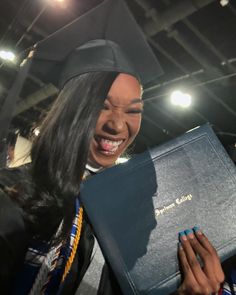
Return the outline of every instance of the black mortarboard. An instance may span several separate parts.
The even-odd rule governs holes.
[[[128,73],[138,77],[143,85],[156,79],[162,72],[159,64],[155,56],[147,42],[144,35],[123,0],[105,0],[99,5],[63,28],[37,44],[33,65],[34,73],[43,80],[62,86],[68,79],[75,76],[86,72],[97,71],[114,71]],[[57,74],[60,73],[60,78]]]

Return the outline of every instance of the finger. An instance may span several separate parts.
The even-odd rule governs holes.
[[[208,239],[198,227],[194,228],[195,235],[200,244],[204,247],[208,253],[207,255],[203,250],[203,256],[201,257],[205,264],[205,269],[208,275],[210,275],[214,272],[216,279],[221,284],[224,280],[224,274],[217,251],[215,249]]]
[[[189,242],[191,245],[195,253],[198,254],[203,261],[204,263],[209,252],[203,247],[192,230],[186,230],[185,232]]]
[[[186,253],[186,256],[191,268],[194,275],[201,289],[201,293],[217,292],[220,287],[220,282],[222,282],[222,278],[218,278],[221,271],[223,275],[223,272],[217,255],[213,256],[215,250],[211,253],[203,247],[195,236],[192,230],[186,230],[185,232],[186,236],[182,235],[181,239],[185,240],[185,244],[183,241],[183,248],[189,252],[190,258],[194,252],[195,261],[191,259],[196,266],[196,268],[191,267],[191,264]],[[199,263],[197,260],[195,252],[200,255],[204,258],[204,266],[203,271]],[[188,242],[190,246],[188,249]],[[204,235],[201,232],[200,235]],[[196,260],[198,264],[197,268]],[[185,249],[184,244],[187,248]]]
[[[194,277],[198,283],[201,286],[207,283],[207,278],[200,266],[199,261],[198,261],[195,253],[186,235],[186,231],[180,233],[180,240],[188,262],[188,264],[192,272]]]
[[[206,273],[209,278],[209,275],[211,279],[216,280],[215,276],[215,272],[213,271],[214,267],[215,264],[213,255],[206,249],[203,247],[192,230],[186,230],[185,232],[189,242],[191,245],[196,255],[198,255],[201,259],[203,263],[203,268],[207,270],[212,270],[208,273],[210,274]]]
[[[188,261],[186,255],[184,251],[181,243],[179,243],[178,252],[180,263],[182,273],[183,271],[184,278],[189,277],[193,278],[191,279],[194,280],[196,279],[194,277],[192,271],[188,263]]]
[[[202,269],[206,276],[208,280],[210,285],[212,286],[213,290],[218,290],[220,285],[216,274],[218,271],[217,267],[215,264],[214,258],[212,254],[202,246],[196,237],[196,236],[192,230],[186,230],[188,240],[190,243],[195,253],[200,257],[203,262],[203,267]]]
[[[183,282],[180,287],[178,291],[179,291],[179,294],[185,294],[186,291],[190,289],[188,288],[191,287],[191,290],[199,291],[199,285],[194,276],[188,262],[186,255],[184,251],[181,243],[179,243],[178,252],[179,259],[180,263],[181,272],[183,273]],[[197,293],[196,291],[195,293]]]
[[[198,227],[194,227],[193,229],[196,236],[199,242],[208,252],[213,254],[218,257],[217,253],[215,249],[208,239],[203,233],[201,229]]]

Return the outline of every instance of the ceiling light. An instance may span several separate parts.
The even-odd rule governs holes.
[[[69,1],[67,0],[68,1],[64,0],[55,0],[51,3],[59,7],[64,9],[68,7],[70,1],[71,2],[70,0]],[[50,0],[45,0],[48,1]]]
[[[2,58],[4,60],[14,62],[16,58],[15,54],[13,52],[4,50],[0,50],[0,58]]]
[[[220,3],[222,7],[223,7],[229,4],[229,0],[220,0]]]
[[[174,105],[179,106],[185,108],[190,106],[191,104],[192,99],[191,95],[187,93],[183,93],[182,91],[178,90],[174,91],[173,91],[171,95],[171,103]]]

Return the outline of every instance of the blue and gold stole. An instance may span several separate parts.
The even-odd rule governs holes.
[[[83,209],[79,202],[78,198],[76,198],[75,216],[69,238],[65,242],[53,247],[50,246],[50,243],[34,242],[27,250],[24,266],[13,283],[13,288],[10,294],[14,295],[19,294],[19,289],[21,295],[36,295],[41,294],[45,295],[54,294],[60,294],[67,276],[70,271],[77,249],[79,243],[82,225],[83,213]],[[61,223],[56,234],[58,235],[63,224]]]

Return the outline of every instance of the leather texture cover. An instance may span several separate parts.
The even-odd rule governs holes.
[[[127,162],[106,170],[89,179],[82,184],[81,198],[105,257],[112,268],[115,274],[124,294],[135,294],[162,295],[169,294],[178,288],[180,281],[180,276],[177,255],[178,232],[196,226],[201,228],[216,248],[222,261],[236,254],[236,168],[209,125],[203,125],[169,142],[142,154],[134,157]]]

